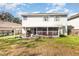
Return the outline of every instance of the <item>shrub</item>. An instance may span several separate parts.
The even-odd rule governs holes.
[[[60,37],[66,37],[66,35],[60,35]]]

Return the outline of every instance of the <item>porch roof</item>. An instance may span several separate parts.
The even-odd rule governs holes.
[[[63,27],[61,25],[55,26],[39,26],[41,25],[37,26],[35,26],[31,25],[33,26],[30,25],[28,26],[22,26],[25,27],[33,27],[31,28],[36,27]]]

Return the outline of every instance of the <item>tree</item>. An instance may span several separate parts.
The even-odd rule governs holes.
[[[16,17],[15,17],[11,14],[8,12],[1,12],[0,17],[1,20],[6,21],[17,23],[21,24],[21,22],[20,18]]]
[[[0,17],[1,20],[6,21],[10,21],[11,22],[14,18],[15,17],[8,12],[1,12]]]
[[[17,17],[15,17],[13,21],[15,23],[21,24],[21,20]]]

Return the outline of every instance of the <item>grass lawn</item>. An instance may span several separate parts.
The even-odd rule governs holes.
[[[71,36],[56,38],[45,38],[31,39],[19,39],[14,37],[16,36],[7,36],[3,37],[0,37],[0,55],[3,56],[8,56],[6,55],[13,56],[21,56],[19,55],[24,56],[40,56],[38,55],[47,56],[79,56],[79,36]]]

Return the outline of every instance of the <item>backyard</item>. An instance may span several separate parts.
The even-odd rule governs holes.
[[[3,56],[79,56],[79,36],[71,36],[56,38],[50,38],[42,37],[34,39],[27,39],[15,38],[15,36],[6,36],[4,37],[0,37],[0,55]]]

